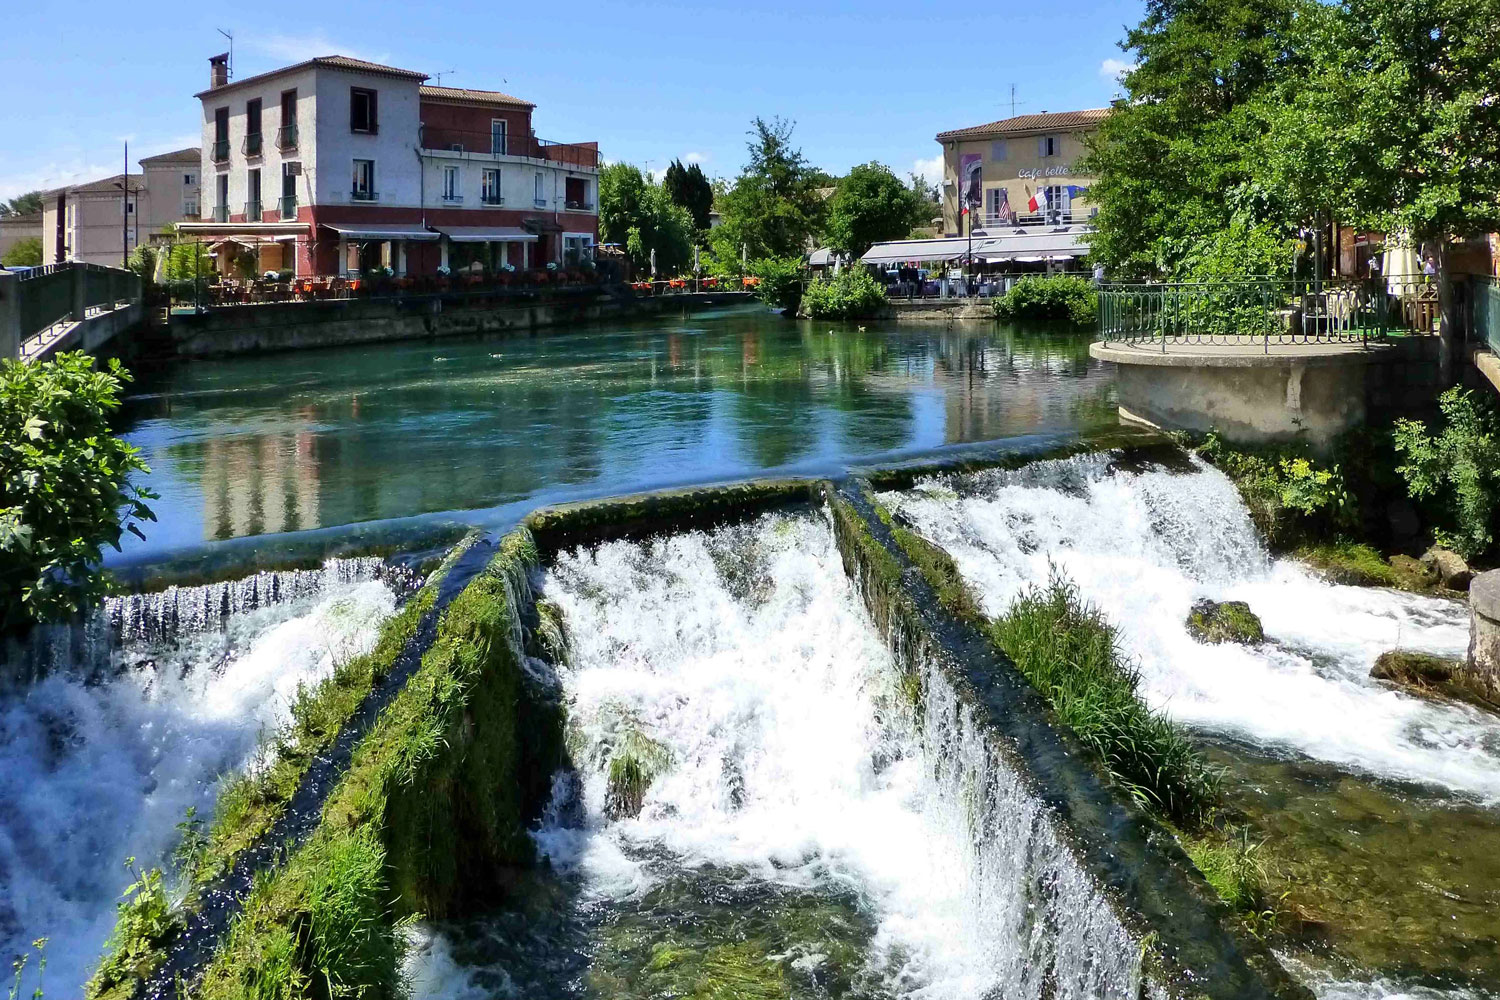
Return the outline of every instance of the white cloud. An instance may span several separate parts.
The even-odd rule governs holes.
[[[1115,58],[1106,58],[1101,63],[1099,70],[1099,75],[1106,80],[1117,83],[1121,81],[1123,76],[1136,68],[1136,64]]]
[[[257,53],[270,57],[280,64],[299,63],[319,56],[338,55],[380,63],[389,62],[389,53],[370,53],[331,41],[322,33],[304,35],[274,34],[252,36],[245,39],[245,45]]]
[[[918,159],[913,163],[912,172],[920,176],[929,183],[936,185],[942,183],[944,174],[944,164],[943,155],[940,153],[928,159]]]

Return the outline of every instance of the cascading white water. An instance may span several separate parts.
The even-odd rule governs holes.
[[[377,556],[328,559],[316,569],[264,570],[243,578],[193,586],[175,586],[147,593],[110,596],[82,624],[38,626],[24,641],[8,643],[5,670],[0,673],[0,682],[23,683],[56,670],[95,671],[107,669],[123,647],[173,641],[192,634],[222,630],[230,617],[288,602],[302,601],[343,586],[377,580],[392,582],[398,590],[413,583],[411,571],[390,565]]]
[[[217,619],[221,630],[179,636],[172,644],[136,642],[116,652],[116,668],[103,683],[91,681],[83,671],[58,671],[27,688],[0,696],[0,874],[0,955],[27,953],[34,938],[49,937],[44,988],[47,995],[77,996],[99,957],[114,922],[116,897],[129,880],[120,863],[134,855],[142,868],[163,864],[188,807],[210,820],[219,777],[245,766],[256,752],[259,734],[279,726],[299,685],[327,676],[335,664],[372,647],[382,621],[394,611],[395,595],[379,581],[330,585],[325,581],[303,598]],[[30,995],[37,962],[33,957],[22,993]]]
[[[1139,660],[1147,702],[1190,725],[1287,748],[1363,773],[1433,784],[1489,802],[1500,801],[1500,733],[1490,717],[1462,706],[1438,704],[1398,692],[1367,677],[1378,654],[1397,647],[1457,656],[1467,649],[1467,609],[1459,603],[1384,590],[1330,585],[1297,563],[1268,556],[1231,481],[1197,460],[1196,474],[1117,469],[1108,455],[1089,455],[961,478],[926,480],[909,492],[884,494],[881,500],[913,521],[922,533],[948,550],[993,615],[1003,612],[1022,587],[1045,583],[1054,566],[1067,576],[1119,626],[1126,650]],[[1201,645],[1188,634],[1184,622],[1195,599],[1244,600],[1261,618],[1269,641],[1259,647]]]
[[[917,726],[889,652],[844,573],[830,527],[821,517],[780,515],[709,533],[694,532],[645,543],[616,542],[559,556],[541,584],[542,595],[562,606],[572,641],[572,663],[560,672],[568,696],[582,820],[561,821],[571,810],[557,808],[535,838],[553,864],[580,877],[584,911],[629,908],[665,882],[734,871],[734,882],[854,894],[872,923],[860,973],[874,982],[873,995],[931,998],[1136,996],[1138,949],[1061,843],[1045,807],[1002,767],[944,678],[929,670],[926,721]],[[619,744],[626,726],[661,744],[667,761],[635,817],[610,819],[605,768],[593,748]],[[456,997],[484,992],[461,974],[444,939],[427,933],[410,967],[420,997]],[[793,970],[814,973],[826,955],[783,955]],[[651,937],[671,939],[672,921]]]

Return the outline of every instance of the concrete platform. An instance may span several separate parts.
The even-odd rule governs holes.
[[[1091,357],[1118,365],[1117,392],[1121,419],[1162,430],[1217,431],[1230,440],[1250,444],[1299,439],[1322,451],[1343,432],[1364,422],[1371,380],[1366,368],[1392,360],[1399,352],[1387,342],[1269,344],[1258,338],[1246,338],[1240,343],[1190,344],[1128,344],[1121,342],[1096,342],[1090,346]]]

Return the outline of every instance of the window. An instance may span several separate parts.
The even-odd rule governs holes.
[[[461,200],[460,173],[458,166],[443,166],[442,171],[442,199],[446,202],[456,202]]]
[[[350,123],[352,132],[375,134],[378,130],[377,125],[377,92],[371,89],[359,88],[351,88],[351,109]]]
[[[1008,150],[1006,140],[996,140],[991,143],[990,159],[994,162],[1002,162],[1006,160],[1008,155]]]
[[[502,119],[492,119],[491,126],[492,154],[507,154],[507,122]]]
[[[1039,156],[1044,157],[1053,157],[1059,155],[1060,144],[1060,140],[1058,136],[1053,135],[1039,137]]]
[[[498,205],[503,203],[501,192],[501,171],[497,169],[484,169],[482,175],[482,202],[491,205]]]
[[[244,151],[247,156],[255,156],[260,155],[262,148],[262,100],[258,98],[247,101],[246,107],[246,132],[244,144]]]
[[[354,159],[353,164],[353,172],[351,193],[354,200],[374,200],[376,196],[374,179],[375,161],[367,159]]]
[[[546,204],[546,199],[544,195],[544,176],[543,172],[537,171],[534,177],[534,200],[537,207],[544,207]]]

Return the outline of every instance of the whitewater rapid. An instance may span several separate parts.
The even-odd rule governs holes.
[[[746,883],[854,898],[873,929],[863,951],[860,995],[962,1000],[995,997],[1132,995],[1137,952],[1054,835],[1044,807],[1007,775],[975,777],[990,764],[976,728],[956,729],[968,711],[935,675],[927,678],[931,756],[898,687],[896,664],[844,573],[827,516],[777,514],[737,527],[641,542],[616,542],[560,555],[543,579],[539,593],[562,607],[573,644],[571,664],[562,670],[578,775],[571,808],[555,808],[534,839],[553,865],[582,884],[578,908],[607,929],[597,914],[628,911],[664,883],[705,878],[701,892],[722,892],[726,876],[743,892]],[[613,820],[606,814],[606,768],[591,759],[591,747],[612,741],[629,724],[665,746],[670,764],[647,793],[639,816]],[[441,933],[428,928],[415,933],[409,970],[419,998],[484,995]],[[824,955],[775,955],[792,969],[816,974]],[[513,990],[512,969],[489,970],[491,989]],[[1042,904],[1027,894],[1036,883],[1050,886]],[[974,824],[990,824],[992,833],[980,838]]]
[[[169,866],[168,856],[188,807],[210,822],[220,777],[246,766],[257,752],[258,738],[284,721],[298,686],[326,678],[336,664],[373,647],[381,622],[395,610],[395,595],[385,583],[370,581],[329,585],[317,593],[248,612],[212,618],[210,629],[128,644],[114,652],[113,670],[100,682],[96,664],[52,674],[0,698],[0,896],[0,953],[8,958],[31,951],[32,940],[47,936],[45,993],[79,996],[114,924],[116,899],[129,880],[121,862],[133,855],[140,867]],[[30,996],[37,962],[34,954],[20,993]]]
[[[1461,657],[1468,642],[1467,609],[1462,603],[1387,590],[1331,585],[1294,561],[1269,557],[1234,486],[1222,473],[1195,459],[1193,474],[1121,469],[1109,455],[1090,455],[956,478],[937,477],[880,498],[950,553],[991,614],[1001,614],[1024,587],[1046,583],[1054,569],[1066,575],[1117,624],[1124,647],[1139,663],[1147,702],[1191,726],[1305,754],[1362,774],[1428,783],[1490,803],[1500,801],[1500,726],[1475,709],[1408,696],[1367,676],[1378,655],[1395,647]],[[1193,602],[1202,598],[1246,601],[1262,621],[1269,641],[1257,647],[1199,644],[1183,625]]]

